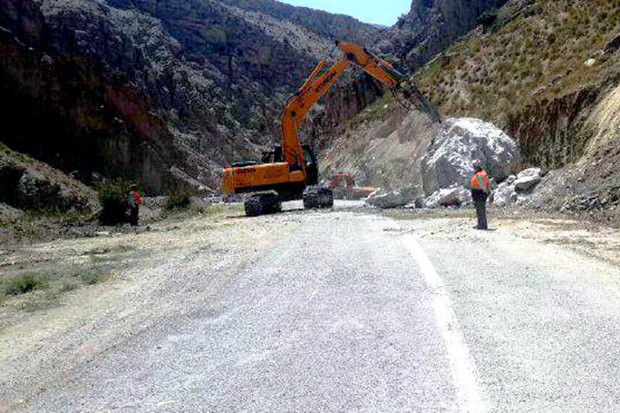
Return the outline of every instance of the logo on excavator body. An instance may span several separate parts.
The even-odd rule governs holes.
[[[257,172],[255,168],[244,168],[236,171],[235,170],[235,175],[249,174]]]

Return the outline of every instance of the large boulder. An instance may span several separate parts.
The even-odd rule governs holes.
[[[468,187],[470,178],[473,173],[473,162],[477,160],[482,162],[486,169],[496,181],[502,181],[510,175],[511,169],[521,158],[516,142],[500,129],[489,123],[478,119],[468,118],[453,118],[446,121],[429,147],[422,160],[421,166],[424,190],[427,195],[432,194],[443,188],[448,188],[455,184]]]
[[[397,189],[388,191],[388,190],[379,189],[371,194],[366,200],[366,204],[375,207],[383,209],[399,208],[414,203],[422,196],[423,192],[420,187],[409,187],[407,188]]]
[[[43,209],[52,207],[55,204],[56,198],[60,190],[60,185],[52,183],[48,178],[31,172],[28,172],[23,174],[19,180],[16,190],[18,205],[24,207],[31,209]]]

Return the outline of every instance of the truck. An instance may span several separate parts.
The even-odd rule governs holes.
[[[356,200],[366,198],[371,194],[377,190],[373,187],[358,187],[352,175],[348,173],[331,173],[327,187],[332,190],[335,199]]]

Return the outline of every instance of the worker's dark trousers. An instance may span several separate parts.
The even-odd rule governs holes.
[[[486,200],[482,200],[484,201],[476,201],[475,204],[477,216],[477,219],[478,223],[477,228],[483,230],[487,230],[488,228],[486,208]]]
[[[131,226],[136,226],[138,225],[139,217],[139,207],[135,206],[137,207],[132,207],[130,208],[130,212],[129,221]]]
[[[484,191],[473,189],[472,192],[472,196],[475,205],[478,223],[477,228],[483,230],[488,230],[488,224],[487,219],[486,206],[488,195]]]

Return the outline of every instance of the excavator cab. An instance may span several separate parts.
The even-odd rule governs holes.
[[[315,153],[310,145],[304,144],[302,147],[306,168],[306,186],[318,185],[319,177],[318,159]]]
[[[263,152],[262,155],[261,159],[263,164],[276,163],[283,162],[283,155],[282,146],[278,144],[274,145],[274,149],[271,151]]]

